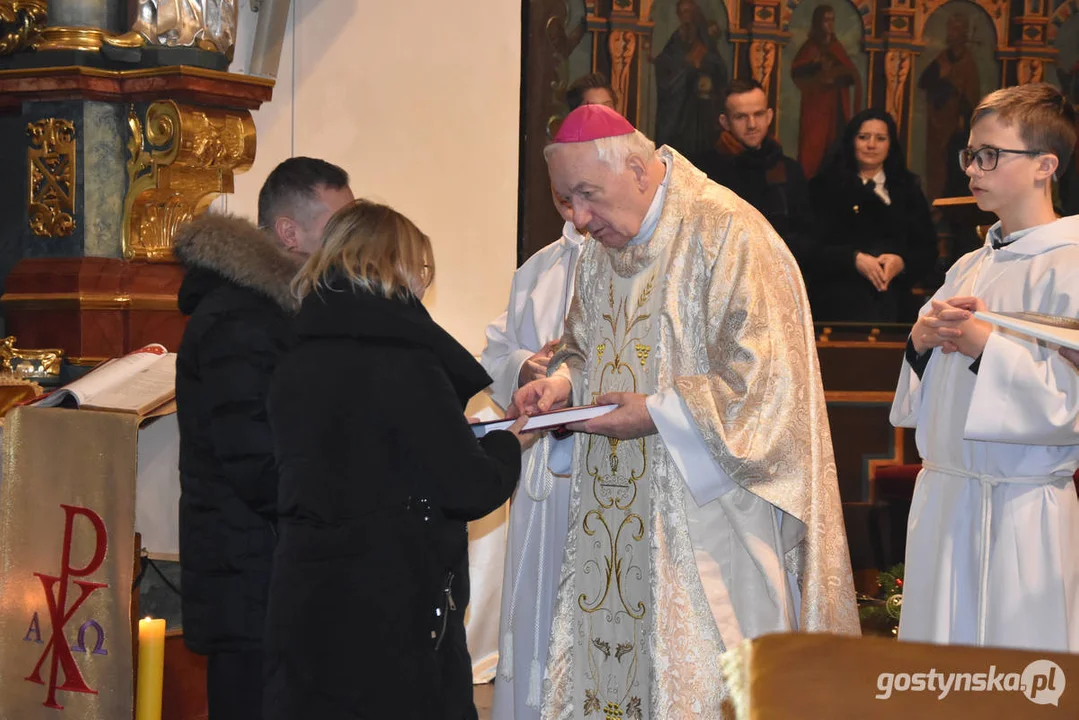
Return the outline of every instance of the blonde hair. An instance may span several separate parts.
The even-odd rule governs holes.
[[[1061,175],[1068,164],[1075,147],[1077,136],[1075,111],[1070,102],[1056,88],[1046,83],[1032,83],[999,89],[984,97],[975,109],[971,117],[971,127],[981,120],[995,114],[1004,126],[1018,125],[1018,134],[1029,150],[1037,150],[1055,155],[1058,160],[1057,178]]]
[[[359,198],[338,210],[327,224],[323,233],[321,246],[308,259],[292,282],[292,292],[301,299],[311,292],[331,288],[329,283],[338,278],[346,280],[353,286],[387,298],[420,295],[434,281],[434,262],[431,241],[409,219],[387,206]]]
[[[598,159],[614,172],[624,171],[626,163],[630,157],[635,155],[646,161],[650,160],[654,156],[656,148],[654,142],[638,130],[634,132],[616,136],[600,138],[591,142],[596,150]],[[544,149],[544,158],[549,163],[551,157],[558,148],[562,147],[566,143],[550,143]]]

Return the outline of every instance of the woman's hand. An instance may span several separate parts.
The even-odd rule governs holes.
[[[518,440],[520,444],[522,452],[530,448],[541,438],[544,433],[537,431],[524,432],[523,429],[529,418],[527,415],[521,415],[515,421],[508,429]]]
[[[556,376],[547,377],[532,381],[515,392],[512,406],[507,408],[506,417],[513,418],[526,414],[542,413],[563,408],[569,404],[572,387],[568,378]]]
[[[898,255],[890,253],[886,253],[879,256],[878,261],[882,268],[885,282],[885,289],[895,277],[899,275],[905,268],[905,264],[903,258]]]
[[[855,257],[855,265],[859,273],[872,283],[877,290],[882,292],[887,289],[887,280],[885,277],[885,273],[879,258],[873,256],[863,252],[858,252]]]

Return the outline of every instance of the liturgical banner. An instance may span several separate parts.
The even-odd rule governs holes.
[[[17,408],[6,416],[2,442],[2,484],[0,496],[0,720],[35,720],[39,718],[90,720],[131,718],[133,702],[130,604],[132,585],[138,421],[134,416],[78,410]]]

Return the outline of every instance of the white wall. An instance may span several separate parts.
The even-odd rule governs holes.
[[[504,0],[461,0],[450,5],[423,0],[294,0],[272,102],[253,114],[258,133],[256,161],[252,169],[236,178],[236,192],[223,203],[228,211],[255,219],[258,189],[269,171],[280,161],[295,154],[321,157],[348,170],[355,194],[388,203],[411,218],[433,241],[436,259],[436,283],[424,301],[436,320],[476,355],[482,350],[484,326],[504,310],[516,258],[521,4]],[[246,0],[241,3],[241,21],[233,72],[245,72],[256,16]]]

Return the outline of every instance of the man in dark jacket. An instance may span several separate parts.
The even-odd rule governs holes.
[[[289,340],[289,318],[297,306],[288,286],[305,257],[316,248],[330,215],[352,199],[346,172],[328,163],[308,158],[292,158],[279,165],[268,178],[259,195],[259,228],[239,218],[208,214],[184,226],[177,235],[173,250],[186,269],[178,300],[181,312],[190,317],[177,356],[176,396],[181,445],[180,558],[182,574],[182,612],[185,644],[194,652],[208,656],[207,686],[210,720],[261,718],[262,648],[267,597],[276,536],[275,523],[278,479],[265,405],[274,369]]]
[[[813,221],[808,186],[799,164],[783,154],[782,148],[768,133],[774,115],[763,87],[756,80],[734,80],[728,89],[719,121],[724,130],[714,147],[693,159],[694,164],[712,180],[730,189],[757,209],[784,240],[800,265],[811,248]]]

